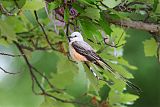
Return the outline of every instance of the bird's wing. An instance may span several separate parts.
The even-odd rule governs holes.
[[[102,58],[97,55],[89,44],[83,41],[76,41],[72,43],[72,47],[76,50],[75,51],[82,55],[86,57],[87,59],[88,60],[95,63],[96,65],[101,66],[99,67],[106,69],[101,65],[105,64],[106,67],[110,73],[111,73],[117,78],[121,80],[127,84],[127,85],[133,89],[134,89],[138,92],[142,91],[140,89],[140,88],[135,85],[120,74],[113,69],[112,68],[110,65],[105,62]]]
[[[77,51],[75,52],[77,52],[86,57],[87,59],[88,60],[95,63],[95,64],[104,69],[104,67],[102,65],[106,64],[104,65],[107,66],[108,70],[109,68],[109,71],[113,70],[100,56],[96,54],[96,53],[91,46],[87,43],[83,41],[76,41],[72,43],[73,48]]]
[[[94,51],[91,46],[87,43],[83,41],[76,41],[72,43],[72,47],[76,50],[75,51],[84,56],[88,59],[87,60],[91,61],[95,61],[101,59]]]

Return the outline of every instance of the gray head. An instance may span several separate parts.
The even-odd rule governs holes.
[[[79,41],[83,41],[83,39],[82,35],[78,32],[74,32],[69,36],[70,42]]]

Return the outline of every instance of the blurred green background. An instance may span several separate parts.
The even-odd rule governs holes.
[[[139,70],[131,72],[134,74],[135,78],[133,81],[138,85],[139,85],[143,92],[141,93],[140,97],[141,98],[137,100],[134,105],[130,106],[133,107],[160,107],[160,82],[160,65],[157,60],[156,57],[145,57],[143,44],[142,42],[146,39],[152,38],[150,37],[153,36],[148,33],[138,30],[129,29],[127,32],[130,36],[127,40],[127,44],[125,46],[124,57],[132,64],[138,67],[138,69]]]

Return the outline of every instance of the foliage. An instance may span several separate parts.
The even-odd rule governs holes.
[[[144,46],[144,51],[146,56],[156,56],[157,45],[155,40],[152,38],[150,40],[146,40],[143,42]]]
[[[71,62],[67,56],[68,48],[68,41],[67,36],[75,30],[81,32],[84,38],[107,63],[123,76],[128,79],[134,78],[132,74],[128,71],[131,69],[136,71],[137,67],[129,64],[123,57],[123,48],[126,42],[126,38],[130,36],[126,32],[128,28],[123,28],[112,23],[112,25],[109,20],[105,20],[108,14],[112,19],[142,20],[151,23],[159,23],[159,10],[160,8],[158,0],[149,0],[146,4],[144,0],[128,0],[128,2],[125,0],[45,0],[47,1],[39,0],[22,0],[18,1],[14,0],[0,0],[1,7],[0,20],[0,46],[12,47],[13,54],[17,54],[18,52],[23,55],[19,58],[15,58],[14,60],[23,60],[21,65],[19,68],[23,67],[28,70],[28,75],[31,75],[32,85],[36,84],[37,86],[32,90],[36,94],[40,94],[36,92],[42,91],[41,95],[44,95],[44,100],[40,107],[48,107],[52,106],[57,107],[77,107],[81,106],[90,107],[124,107],[133,104],[139,97],[139,95],[128,93],[126,84],[118,79],[108,72],[92,65],[97,75],[106,77],[108,82],[97,80],[87,67],[81,62],[77,63]],[[146,56],[155,56],[158,48],[159,38],[152,38],[143,42],[144,46],[144,51]],[[133,11],[124,10],[121,8],[128,4],[127,8]],[[53,88],[48,81],[48,77],[51,83],[55,86]],[[37,84],[40,83],[40,86]]]

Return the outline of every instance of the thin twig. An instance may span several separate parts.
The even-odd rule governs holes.
[[[135,1],[133,2],[128,2],[130,3],[126,4],[126,8],[127,7],[135,5],[143,5],[147,6],[147,9],[151,11],[152,9],[152,7],[147,4],[142,2]]]
[[[1,13],[7,16],[16,16],[16,14],[18,14],[22,11],[19,9],[17,13],[13,13],[9,12],[6,8],[3,7],[2,3],[0,3],[0,9]]]
[[[69,23],[67,23],[66,26],[66,36],[68,40],[68,42],[70,42],[69,35]]]
[[[20,9],[20,7],[18,3],[17,4],[17,0],[14,0],[14,2],[17,8]]]
[[[104,42],[107,45],[111,47],[118,48],[124,45],[124,44],[121,44],[119,45],[119,43],[124,33],[124,32],[121,34],[120,38],[118,39],[118,42],[115,45],[109,44],[107,42],[105,42],[105,40],[104,40]],[[104,38],[105,39],[105,38]]]
[[[34,71],[36,72],[45,79],[51,88],[54,89],[55,92],[60,93],[64,90],[62,89],[58,89],[51,83],[47,77],[35,68],[36,67],[31,66]]]
[[[48,50],[53,50],[50,48],[45,46],[43,47],[33,47],[35,46],[31,47],[27,46],[21,44],[21,46],[22,48],[30,51],[39,50],[45,50],[43,51]]]
[[[35,26],[27,31],[23,32],[20,32],[16,33],[17,35],[29,33],[35,30],[38,26],[37,24],[36,26]]]
[[[36,11],[34,11],[35,17],[37,22],[41,28],[44,34],[46,40],[49,45],[52,49],[52,50],[57,51],[59,51],[53,47],[52,44],[49,39],[48,36],[45,31],[42,24],[39,22],[38,16]]]
[[[4,73],[11,74],[17,74],[21,72],[13,73],[9,72],[4,69],[1,67],[0,68]]]
[[[152,10],[152,7],[147,4],[146,4],[142,2],[134,1],[135,2],[131,2],[127,3],[129,2],[124,3],[120,3],[120,4],[113,8],[114,9],[117,11],[128,12],[135,12],[137,10],[141,10],[146,11],[147,14],[147,12]],[[143,5],[147,7],[142,8],[144,7],[140,8],[134,8],[130,6],[134,6],[132,5],[140,5],[144,6]]]
[[[123,32],[120,37],[117,43],[115,44],[118,45],[121,39],[124,34],[124,32]]]
[[[19,57],[23,56],[23,54],[21,55],[18,54],[16,55],[5,53],[0,52],[0,55],[3,55],[11,57]]]
[[[113,45],[106,43],[105,44],[107,45],[114,48],[118,48],[124,45],[124,44],[117,45]]]
[[[0,11],[3,12],[1,13],[6,15],[9,16],[15,16],[15,15],[9,12],[8,13],[8,9],[7,11],[3,6],[1,2],[0,4]]]
[[[109,7],[105,5],[101,0],[100,3],[100,4],[106,8],[110,8]]]

